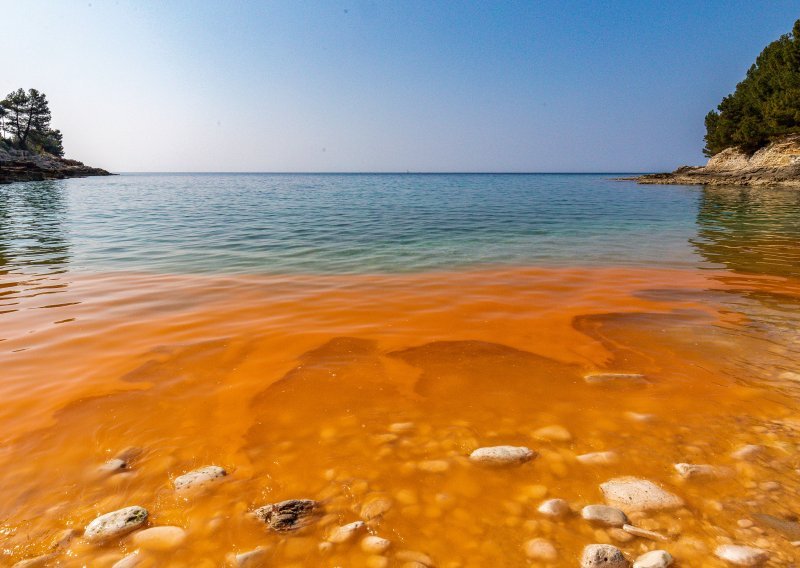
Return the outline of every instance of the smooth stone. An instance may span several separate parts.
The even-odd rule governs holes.
[[[791,541],[800,540],[800,523],[766,514],[754,514],[753,517],[761,526],[765,526],[771,529],[778,531]]]
[[[400,550],[395,554],[395,558],[399,561],[410,563],[416,563],[427,567],[431,567],[435,566],[435,563],[431,557],[421,552],[410,550]]]
[[[47,566],[50,562],[58,557],[58,553],[51,553],[49,554],[41,555],[36,557],[22,560],[12,565],[12,568],[41,568]]]
[[[639,413],[631,411],[626,411],[624,416],[629,419],[636,422],[646,423],[654,421],[656,418],[655,414]]]
[[[572,437],[571,433],[564,427],[559,425],[550,425],[534,430],[533,437],[540,440],[563,442],[571,441]]]
[[[308,499],[294,499],[267,505],[252,511],[255,517],[267,525],[269,529],[278,532],[284,532],[296,530],[307,526],[311,524],[321,508],[321,503]]]
[[[763,565],[769,559],[769,554],[764,550],[747,546],[727,544],[716,547],[714,555],[729,563],[737,566],[756,567]]]
[[[429,473],[441,473],[446,471],[450,468],[450,464],[445,460],[426,460],[417,463],[417,469]]]
[[[138,506],[131,506],[99,516],[86,526],[84,533],[84,538],[91,542],[98,542],[125,535],[145,525],[148,517],[148,513],[146,509]]]
[[[605,451],[601,452],[596,452],[588,453],[576,456],[577,461],[585,465],[612,465],[618,463],[619,459],[619,455],[615,452],[611,451]]]
[[[568,502],[563,499],[555,498],[544,501],[540,504],[537,510],[540,514],[553,518],[562,518],[571,512]]]
[[[268,547],[259,547],[253,550],[237,554],[233,553],[228,554],[226,558],[229,565],[235,568],[255,568],[263,566],[265,564],[270,548]]]
[[[176,526],[156,526],[140,531],[134,534],[131,539],[134,544],[143,549],[159,551],[164,551],[173,549],[179,546],[186,538],[186,533],[184,529]]]
[[[659,533],[631,525],[626,523],[622,528],[626,532],[632,535],[639,537],[646,538],[652,540],[664,542],[670,539],[663,535]]]
[[[765,451],[765,447],[761,445],[751,444],[749,445],[745,445],[739,448],[731,453],[731,457],[738,460],[743,460],[747,461],[752,459],[760,455]]]
[[[581,562],[581,568],[627,568],[631,565],[619,549],[611,545],[603,544],[593,544],[585,547],[583,551]]]
[[[221,467],[212,465],[202,467],[188,472],[175,478],[173,482],[174,487],[177,492],[188,492],[203,489],[225,477],[228,473]]]
[[[604,505],[589,505],[582,508],[581,515],[584,520],[594,523],[612,527],[621,527],[628,523],[628,519],[624,512],[618,509]]]
[[[673,564],[673,558],[667,551],[661,550],[654,550],[637,557],[633,565],[633,568],[667,568]]]
[[[362,521],[356,521],[351,523],[337,527],[331,532],[327,539],[330,543],[343,543],[350,540],[360,531],[365,528],[366,524]]]
[[[368,521],[382,516],[392,508],[393,504],[392,499],[384,495],[374,495],[364,502],[360,510],[360,515],[363,519]]]
[[[593,373],[584,376],[585,383],[596,385],[608,384],[611,385],[644,385],[649,383],[643,374],[635,373]]]
[[[617,507],[626,512],[664,510],[677,508],[684,505],[684,501],[676,495],[665,490],[648,480],[632,477],[621,477],[612,479],[601,484],[600,488],[607,502],[611,505]]]
[[[387,539],[372,535],[363,538],[360,544],[362,550],[367,553],[372,554],[380,554],[389,549],[391,545],[391,541]]]
[[[703,464],[675,463],[674,467],[678,474],[684,479],[717,479],[729,476],[732,472],[725,468],[721,468],[713,465]]]
[[[101,473],[110,475],[112,474],[122,472],[127,469],[127,462],[123,460],[118,458],[114,458],[103,463],[97,470]]]
[[[388,430],[393,433],[405,433],[411,431],[415,429],[415,424],[412,422],[404,422],[400,423],[394,423],[389,426]]]
[[[138,551],[132,553],[127,555],[112,565],[112,568],[133,568],[140,564],[142,560],[142,556],[140,555]]]
[[[525,553],[528,559],[548,562],[556,561],[558,555],[555,546],[548,540],[541,538],[536,538],[526,542],[524,546]]]
[[[532,450],[526,447],[508,446],[495,446],[475,449],[469,456],[470,461],[481,465],[494,466],[516,465],[525,463],[535,458],[538,454]]]

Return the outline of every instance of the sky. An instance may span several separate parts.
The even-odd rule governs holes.
[[[54,126],[63,132],[67,156],[117,172],[152,171],[250,171],[254,172],[431,171],[625,172],[672,170],[679,165],[703,163],[703,117],[734,89],[764,46],[790,30],[800,14],[800,0],[634,1],[421,1],[407,0],[277,1],[86,1],[0,0],[3,47],[0,51],[0,95],[20,87],[37,88],[49,96]]]

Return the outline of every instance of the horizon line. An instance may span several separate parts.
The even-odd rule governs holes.
[[[257,175],[642,175],[653,173],[652,171],[529,171],[182,171],[176,170],[174,171],[120,171],[117,175],[132,174],[214,174]]]

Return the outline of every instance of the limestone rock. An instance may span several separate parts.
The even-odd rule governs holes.
[[[532,450],[526,447],[508,446],[482,447],[473,451],[469,457],[470,461],[481,465],[492,466],[496,466],[517,465],[525,463],[535,458],[538,454]]]
[[[570,510],[569,504],[563,499],[555,498],[544,501],[540,504],[537,510],[540,514],[553,518],[562,518],[569,514]]]
[[[255,517],[264,523],[272,530],[278,532],[286,532],[296,530],[310,525],[321,510],[321,503],[308,499],[293,499],[267,505],[257,509],[252,513]]]
[[[583,551],[581,562],[581,568],[627,568],[631,565],[620,550],[612,545],[602,544],[593,544],[585,547]]]
[[[138,506],[131,506],[99,516],[86,526],[84,533],[84,537],[91,542],[99,542],[118,537],[123,536],[145,525],[148,517],[148,513],[146,509]]]
[[[611,505],[617,507],[626,512],[664,510],[677,508],[683,506],[684,502],[680,497],[665,490],[648,480],[632,477],[621,477],[612,479],[600,485],[601,490],[607,502]]]
[[[719,558],[727,562],[736,566],[755,567],[761,566],[766,563],[769,557],[768,553],[762,549],[745,546],[727,544],[719,546],[715,549],[715,555]]]
[[[548,540],[541,538],[536,538],[526,542],[524,546],[526,556],[530,559],[545,562],[552,562],[556,560],[558,556],[555,546]]]
[[[363,521],[357,521],[337,527],[329,534],[327,541],[333,543],[343,543],[350,540],[360,531],[364,529],[366,525]]]
[[[204,489],[217,482],[226,476],[227,472],[221,467],[212,465],[202,467],[188,472],[180,476],[176,477],[173,483],[175,490],[180,493],[193,493]]]
[[[673,558],[667,551],[661,550],[654,550],[637,557],[633,565],[633,568],[667,568],[673,564]]]
[[[589,505],[582,508],[581,515],[584,520],[600,525],[612,527],[621,527],[628,523],[628,519],[624,512],[613,507],[602,505]]]

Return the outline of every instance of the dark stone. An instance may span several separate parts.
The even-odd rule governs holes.
[[[313,522],[321,507],[319,502],[307,499],[294,499],[268,505],[256,509],[253,513],[257,518],[263,522],[272,530],[279,532],[293,531],[307,526]]]

